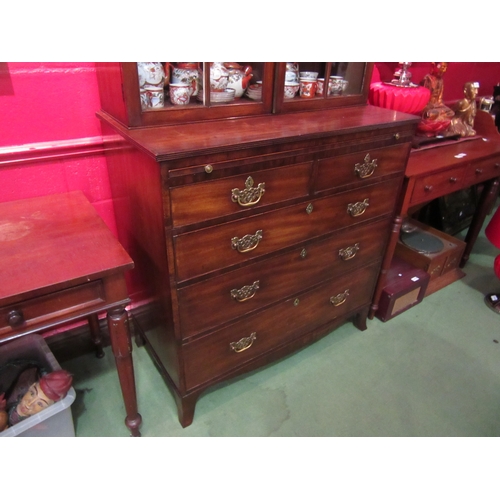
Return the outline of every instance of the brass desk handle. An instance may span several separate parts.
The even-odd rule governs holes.
[[[332,303],[334,307],[337,307],[341,305],[346,301],[348,296],[349,296],[349,289],[346,289],[344,292],[340,293],[335,296],[332,296],[330,299],[331,305]]]
[[[425,191],[427,192],[431,192],[433,190],[433,186],[431,185],[426,185],[424,188]]]
[[[369,205],[369,200],[367,197],[364,201],[360,202],[353,203],[349,203],[347,209],[348,213],[353,217],[357,217],[363,214],[366,210],[366,209]]]
[[[342,260],[346,261],[351,259],[354,258],[359,249],[359,243],[356,243],[355,245],[344,248],[339,250],[339,255]]]
[[[483,173],[483,169],[477,168],[475,171],[475,173],[479,175]]]
[[[260,241],[263,237],[263,230],[259,230],[253,235],[246,235],[242,238],[234,237],[231,240],[231,247],[241,253],[245,253],[254,250],[258,245]]]
[[[245,189],[241,190],[237,188],[232,189],[231,194],[231,198],[234,203],[238,203],[241,207],[247,207],[255,205],[260,201],[262,197],[265,192],[265,183],[259,183],[257,187],[253,187],[254,185],[254,180],[250,175],[245,182]]]
[[[21,325],[24,321],[24,317],[22,311],[18,310],[13,310],[8,313],[8,322],[9,326],[13,327]]]
[[[355,164],[354,171],[355,175],[362,179],[370,177],[374,172],[377,165],[377,159],[371,160],[369,152],[365,157],[363,163],[359,163]]]
[[[256,332],[252,332],[249,337],[245,337],[236,342],[232,342],[230,343],[230,347],[234,352],[239,353],[251,347],[253,343],[256,339]]]
[[[451,177],[450,179],[450,183],[456,183],[458,179],[455,177]]]
[[[259,289],[260,283],[257,279],[252,285],[246,285],[239,289],[234,289],[229,292],[232,298],[239,302],[243,302],[252,298],[255,296],[256,292]]]

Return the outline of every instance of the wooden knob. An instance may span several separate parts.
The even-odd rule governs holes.
[[[24,322],[23,312],[18,310],[14,310],[8,313],[8,324],[12,327],[18,326]]]

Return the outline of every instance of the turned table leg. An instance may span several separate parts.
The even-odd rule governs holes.
[[[134,372],[132,357],[132,346],[127,323],[127,313],[124,307],[119,307],[108,311],[107,317],[112,349],[115,359],[120,383],[126,410],[126,416],[125,423],[135,438],[140,436],[139,428],[142,421],[142,418],[138,411]]]
[[[485,219],[495,200],[498,192],[499,182],[500,178],[494,178],[485,183],[478,205],[473,216],[473,218],[465,238],[466,246],[460,264],[460,268],[464,267],[468,260],[471,252]]]
[[[88,317],[88,322],[90,330],[91,339],[95,347],[96,353],[96,357],[101,358],[105,356],[104,351],[102,345],[102,338],[101,333],[98,316],[97,314],[93,314]]]

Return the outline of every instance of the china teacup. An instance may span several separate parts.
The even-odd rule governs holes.
[[[300,72],[300,79],[302,79],[304,78],[317,80],[319,72],[307,71],[303,71],[305,72]]]
[[[309,78],[301,78],[299,82],[300,84],[300,98],[312,98],[315,96],[317,88],[317,80]]]
[[[332,76],[330,77],[329,86],[329,93],[333,95],[340,95],[344,92],[347,87],[348,83],[348,81],[339,76]]]
[[[284,92],[284,98],[290,99],[295,97],[300,87],[299,82],[287,82],[285,83]]]
[[[173,105],[185,105],[189,104],[191,93],[192,95],[192,85],[185,83],[170,83],[170,100]]]

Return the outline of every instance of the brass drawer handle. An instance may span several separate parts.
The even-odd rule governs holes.
[[[354,172],[358,177],[362,179],[370,177],[374,172],[377,165],[377,159],[371,160],[370,154],[367,154],[364,159],[363,163],[359,163],[355,164]]]
[[[450,179],[450,183],[454,183],[453,184],[457,182],[458,179],[455,177],[451,177]]]
[[[234,352],[239,353],[251,347],[253,343],[256,339],[256,332],[252,332],[249,337],[245,337],[236,342],[232,342],[230,343],[230,347]]]
[[[427,192],[431,192],[433,190],[433,186],[431,185],[426,185],[424,188],[425,191]]]
[[[339,256],[340,256],[342,260],[346,261],[351,259],[354,258],[359,249],[359,243],[356,243],[355,245],[344,248],[339,250]]]
[[[476,174],[479,175],[483,173],[483,169],[479,168],[478,167],[475,171]]]
[[[229,292],[232,298],[239,302],[243,302],[252,298],[255,296],[256,292],[259,289],[260,283],[257,279],[252,285],[246,285],[239,289],[234,289]]]
[[[207,164],[204,168],[205,172],[209,174],[213,172],[213,166],[211,164]]]
[[[256,205],[260,201],[262,197],[265,192],[265,183],[259,183],[257,187],[253,187],[254,185],[254,180],[250,175],[245,182],[245,189],[241,190],[237,188],[232,189],[231,196],[232,201],[239,204],[240,206],[245,207]]]
[[[309,216],[312,213],[314,208],[312,203],[309,203],[306,208],[306,212]]]
[[[263,237],[263,230],[259,230],[253,235],[246,235],[242,238],[234,237],[231,240],[231,247],[241,253],[245,253],[254,250],[258,245],[260,241]]]
[[[339,293],[339,294],[330,298],[330,301],[333,306],[337,307],[341,305],[346,301],[348,296],[349,296],[349,289],[346,289],[343,293]]]
[[[348,213],[353,217],[357,217],[363,214],[366,210],[366,209],[369,205],[369,200],[367,197],[364,201],[360,202],[353,203],[349,203],[347,209]]]
[[[24,321],[24,317],[22,311],[18,310],[13,310],[8,313],[8,322],[9,326],[13,327],[21,325]]]

